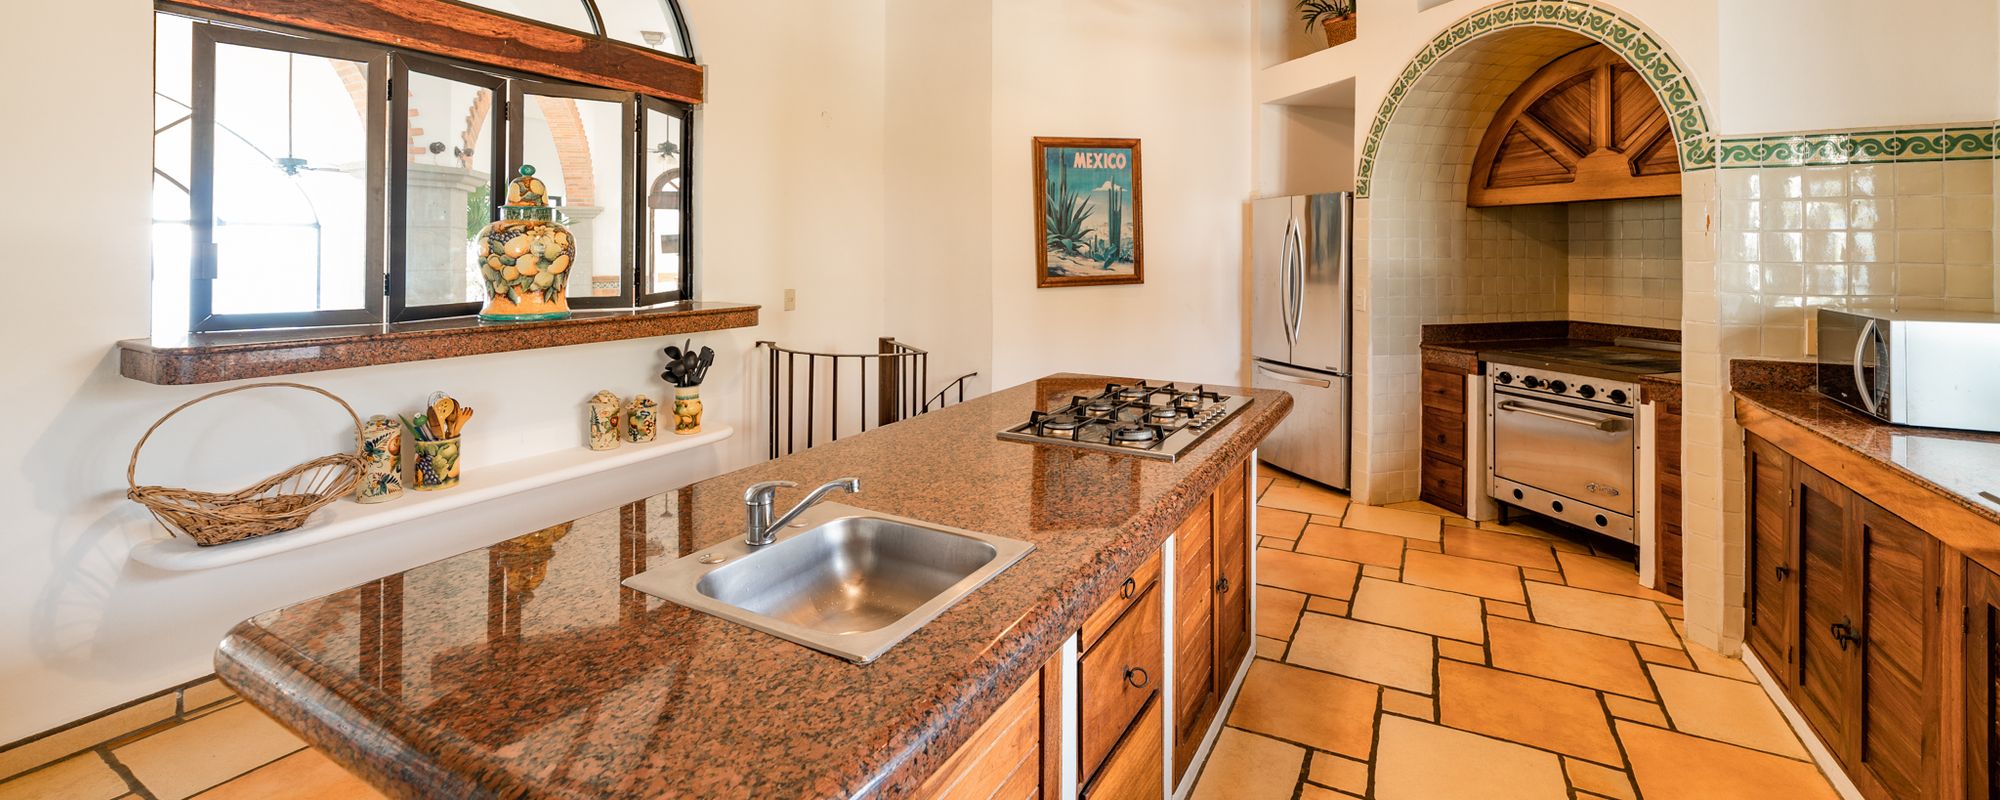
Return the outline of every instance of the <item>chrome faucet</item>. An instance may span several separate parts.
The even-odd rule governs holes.
[[[772,481],[756,483],[747,488],[744,495],[746,510],[746,545],[759,547],[773,543],[777,530],[788,524],[809,508],[823,499],[826,494],[837,489],[856,494],[860,491],[858,477],[849,477],[828,482],[815,489],[797,505],[774,520],[772,516],[775,490],[779,488],[796,488],[797,484],[790,481]]]

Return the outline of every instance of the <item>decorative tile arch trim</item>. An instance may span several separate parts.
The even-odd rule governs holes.
[[[1375,117],[1362,150],[1355,193],[1360,197],[1369,197],[1372,172],[1381,142],[1395,111],[1428,70],[1458,48],[1487,35],[1518,27],[1545,27],[1569,30],[1606,45],[1632,65],[1654,91],[1671,120],[1683,172],[1713,168],[1716,164],[1716,143],[1710,132],[1709,122],[1693,80],[1661,42],[1641,25],[1609,8],[1578,0],[1514,0],[1476,11],[1442,31],[1417,53],[1390,88]]]

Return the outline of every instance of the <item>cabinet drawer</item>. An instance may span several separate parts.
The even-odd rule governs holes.
[[[1081,647],[1085,650],[1090,650],[1112,625],[1151,587],[1157,582],[1160,572],[1160,554],[1156,550],[1119,588],[1117,592],[1090,615],[1080,629]]]
[[[1425,407],[1422,416],[1422,439],[1425,450],[1435,449],[1460,459],[1464,457],[1466,441],[1465,432],[1466,418],[1463,410],[1446,411],[1431,407]]]
[[[1159,798],[1164,792],[1162,769],[1163,746],[1160,728],[1160,703],[1154,699],[1147,706],[1139,721],[1124,737],[1095,779],[1086,785],[1082,793],[1083,800],[1130,800],[1134,798]]]
[[[1451,511],[1462,513],[1465,499],[1466,469],[1461,463],[1436,456],[1426,450],[1421,469],[1421,499]]]
[[[1455,373],[1427,368],[1422,371],[1422,385],[1423,405],[1428,409],[1432,408],[1461,414],[1465,413],[1465,380],[1463,375]]]
[[[1080,680],[1080,774],[1093,775],[1132,722],[1162,685],[1163,648],[1160,591],[1148,588],[1081,659]]]

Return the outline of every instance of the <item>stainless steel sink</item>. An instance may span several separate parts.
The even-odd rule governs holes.
[[[859,663],[870,662],[1033,550],[1028,543],[823,501],[777,533],[774,543],[753,548],[736,538],[626,579],[625,586]]]

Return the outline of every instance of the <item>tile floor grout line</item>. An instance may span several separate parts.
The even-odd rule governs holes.
[[[131,769],[116,757],[109,747],[94,748],[91,752],[96,752],[112,771],[125,781],[129,792],[138,796],[144,800],[158,800],[157,796],[136,775]]]

